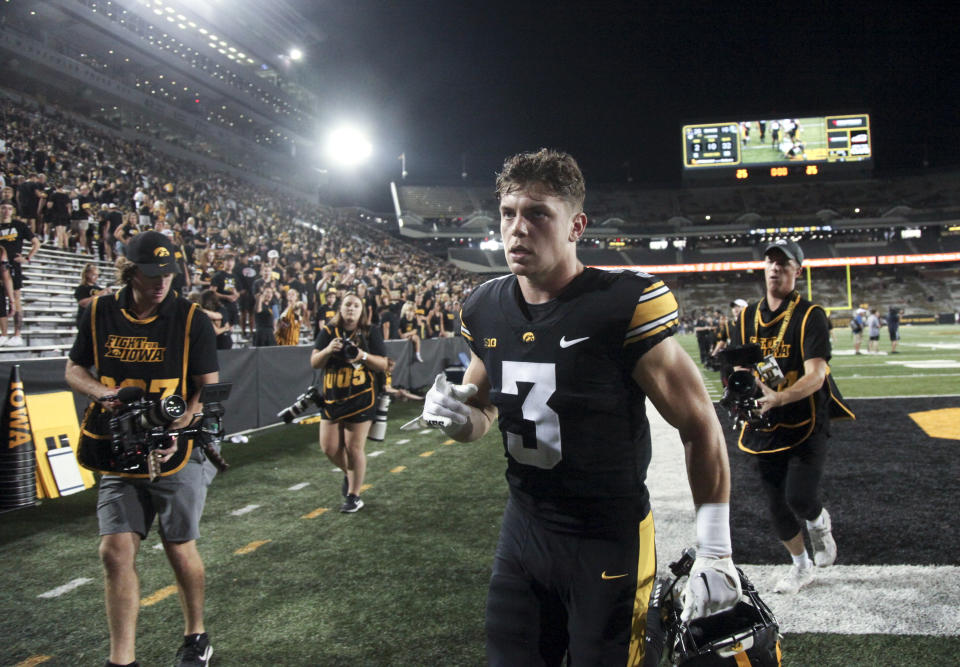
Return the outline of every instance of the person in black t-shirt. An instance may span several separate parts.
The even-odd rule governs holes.
[[[239,321],[239,309],[237,303],[239,296],[234,271],[235,259],[233,255],[226,255],[223,260],[222,267],[212,276],[211,287],[217,294],[229,317],[224,323],[234,327]]]
[[[90,449],[92,458],[81,458],[85,466],[96,467],[89,461],[108,462],[110,447],[109,418],[121,405],[117,395],[121,387],[142,387],[146,398],[155,400],[177,393],[187,402],[183,416],[172,423],[173,431],[187,427],[202,410],[200,391],[203,386],[220,381],[214,336],[210,321],[198,306],[174,294],[170,288],[176,265],[173,248],[162,234],[150,231],[136,235],[128,247],[128,256],[118,263],[118,277],[123,286],[117,294],[97,296],[83,315],[65,369],[65,380],[74,391],[92,400],[84,421],[78,455]],[[204,565],[196,544],[207,488],[217,471],[193,438],[175,438],[168,447],[156,450],[163,473],[152,482],[142,468],[121,475],[112,470],[95,467],[103,471],[98,492],[99,550],[105,573],[105,598],[110,636],[109,664],[128,665],[135,661],[135,637],[140,595],[135,559],[155,517],[159,522],[163,547],[177,580],[186,633],[177,657],[179,665],[189,654],[204,661],[188,664],[205,664],[212,651],[204,623]],[[165,469],[167,463],[181,461],[176,468]]]
[[[757,400],[764,423],[744,422],[738,444],[741,450],[753,455],[776,533],[794,562],[787,574],[776,583],[774,592],[794,594],[814,580],[816,567],[829,567],[838,555],[830,515],[821,502],[819,487],[826,461],[831,418],[854,418],[833,381],[829,366],[831,351],[827,318],[823,308],[803,298],[795,286],[802,273],[803,252],[798,244],[788,239],[781,239],[767,245],[764,251],[765,298],[744,308],[731,329],[731,347],[750,344],[758,346],[766,362],[774,362],[781,373],[781,382],[772,388],[763,381],[756,382],[763,394]],[[812,560],[804,543],[803,527],[808,531],[814,551]]]
[[[54,229],[55,245],[58,249],[65,250],[69,249],[68,231],[72,209],[72,202],[69,194],[61,184],[50,195],[47,200],[48,213],[47,218]]]
[[[79,324],[84,311],[89,305],[93,298],[99,295],[108,292],[97,283],[99,276],[99,269],[97,265],[93,263],[87,263],[84,267],[81,278],[80,284],[74,289],[74,296],[78,304],[77,317],[77,323]]]
[[[40,240],[25,223],[13,218],[14,208],[13,202],[7,200],[0,203],[0,245],[5,251],[13,287],[13,302],[11,308],[14,318],[14,335],[7,339],[7,316],[0,317],[0,345],[15,346],[22,346],[24,342],[20,334],[22,329],[23,317],[20,291],[23,285],[22,264],[31,261],[40,247]],[[31,248],[25,257],[22,253],[24,241],[31,241]]]

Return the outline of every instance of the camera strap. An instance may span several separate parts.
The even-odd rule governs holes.
[[[801,297],[799,292],[795,292],[796,296],[788,305],[772,348],[772,353],[775,357],[781,346],[788,326]],[[760,339],[759,332],[761,322],[760,317],[761,303],[758,303],[755,312],[755,330],[758,343]]]

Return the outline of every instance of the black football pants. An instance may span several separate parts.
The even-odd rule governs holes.
[[[567,657],[569,665],[643,665],[646,613],[656,571],[656,560],[652,514],[614,537],[591,537],[551,531],[511,501],[507,503],[491,576],[486,611],[487,657],[490,665],[508,667],[556,666]]]

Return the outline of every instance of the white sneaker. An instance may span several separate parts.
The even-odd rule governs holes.
[[[10,338],[8,336],[4,335],[0,335],[0,346],[3,346],[7,345]]]
[[[814,551],[814,561],[817,567],[827,567],[831,565],[835,562],[837,554],[837,548],[836,543],[832,535],[832,523],[829,514],[825,508],[822,511],[824,519],[824,527],[818,529],[812,528],[808,525],[808,530]]]
[[[813,566],[802,568],[792,565],[787,575],[778,581],[774,588],[774,593],[795,594],[803,587],[811,583],[814,579],[815,575]]]
[[[14,335],[7,340],[5,344],[8,346],[24,346],[25,344],[21,336],[18,335]]]

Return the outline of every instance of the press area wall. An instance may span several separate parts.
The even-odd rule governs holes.
[[[323,372],[311,369],[309,362],[312,346],[237,349],[218,351],[221,381],[233,383],[230,395],[225,402],[225,430],[227,434],[270,425],[278,422],[277,413],[292,403],[307,387],[320,381]],[[397,361],[392,376],[392,385],[418,389],[431,384],[436,374],[451,366],[460,366],[459,354],[469,352],[466,343],[461,337],[422,340],[421,354],[423,362],[415,362],[412,344],[408,341],[389,341],[385,343],[388,356]],[[0,382],[6,382],[14,365],[19,364],[25,393],[30,395],[71,390],[64,379],[65,363],[63,358],[0,362]],[[79,421],[89,403],[87,398],[74,394],[74,401]],[[43,420],[43,415],[30,414],[31,421]]]

